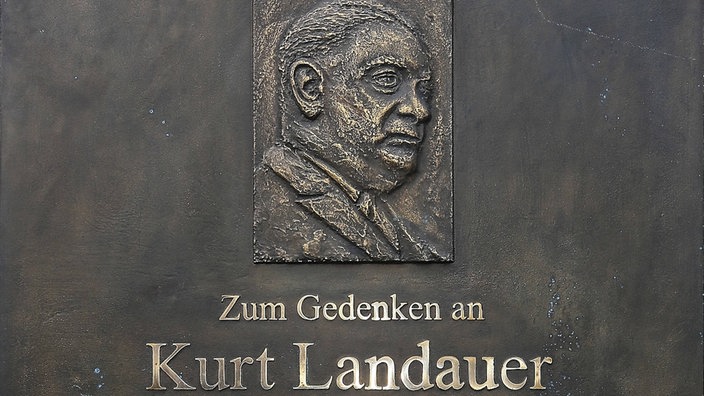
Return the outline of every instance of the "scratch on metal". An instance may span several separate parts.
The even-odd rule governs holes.
[[[678,55],[666,52],[653,48],[641,45],[616,37],[602,34],[595,32],[589,27],[585,29],[576,27],[555,21],[547,17],[540,5],[539,0],[534,0],[537,9],[542,19],[546,22],[555,26],[566,29],[582,33],[602,39],[620,43],[626,46],[639,49],[645,51],[653,52],[662,55],[674,58],[693,62],[697,60],[696,58]]]

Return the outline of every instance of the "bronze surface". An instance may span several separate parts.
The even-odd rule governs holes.
[[[255,127],[254,262],[405,262],[450,261],[452,257],[452,75],[451,71],[452,19],[450,1],[424,1],[419,2],[331,1],[314,4],[274,1],[254,2],[254,123]]]
[[[490,0],[454,1],[452,13],[453,201],[454,262],[442,264],[359,263],[257,265],[252,262],[253,186],[252,161],[275,144],[275,135],[253,147],[253,27],[260,23],[251,1],[65,1],[8,0],[1,3],[0,294],[0,395],[129,395],[178,394],[167,374],[160,374],[165,391],[151,391],[153,349],[160,343],[163,360],[181,343],[189,343],[170,364],[194,390],[185,394],[214,394],[199,386],[199,358],[207,358],[209,385],[217,383],[217,358],[225,358],[228,385],[234,386],[235,359],[240,358],[243,390],[222,390],[223,394],[307,395],[384,394],[376,391],[342,391],[335,376],[328,390],[292,390],[300,384],[299,353],[307,344],[308,386],[320,385],[339,372],[338,359],[355,356],[363,368],[358,380],[370,386],[368,359],[387,356],[396,363],[396,394],[411,394],[403,380],[403,363],[427,350],[432,388],[418,394],[653,395],[699,395],[702,389],[702,184],[701,1]],[[231,300],[222,296],[241,295],[237,303],[284,303],[288,320],[244,320],[242,305],[234,306],[228,317],[241,313],[241,320],[219,320]],[[457,357],[464,389],[443,391],[438,385],[436,363],[443,357]],[[496,390],[473,391],[466,356],[486,372],[483,357],[494,357]],[[360,320],[371,313],[362,303],[391,303],[393,297],[407,304],[402,312],[409,320]],[[313,318],[315,304],[341,307],[353,294],[356,320],[343,320],[334,308],[314,321],[299,317],[296,304],[307,295],[300,311]],[[416,173],[388,198],[399,199],[431,171],[425,139]],[[416,22],[424,32],[435,24],[409,0],[384,3]],[[295,19],[315,6],[312,2],[282,1]],[[424,303],[439,305],[442,320],[426,319]],[[421,386],[424,374],[415,360],[408,378]],[[430,125],[445,108],[432,96]],[[410,320],[412,302],[422,303],[422,319]],[[542,389],[531,390],[540,363]],[[409,202],[434,193],[419,189]],[[524,378],[528,381],[520,391],[510,389]],[[279,106],[274,92],[272,97],[261,104]],[[260,372],[268,361],[266,379]]]

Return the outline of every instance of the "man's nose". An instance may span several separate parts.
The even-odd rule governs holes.
[[[416,124],[423,123],[428,120],[430,116],[430,112],[428,104],[421,94],[419,92],[417,87],[411,87],[402,100],[398,107],[398,110],[401,115],[414,117]]]

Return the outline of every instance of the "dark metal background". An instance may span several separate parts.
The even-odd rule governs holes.
[[[544,395],[696,395],[702,391],[701,232],[702,184],[701,6],[699,1],[490,0],[454,2],[455,263],[444,265],[253,265],[251,261],[252,77],[251,4],[246,1],[176,2],[7,1],[2,3],[2,152],[0,196],[1,235],[0,374],[3,395],[143,394],[150,383],[150,357],[146,342],[192,342],[192,348],[178,357],[189,383],[196,383],[194,357],[257,356],[265,346],[277,359],[269,374],[278,384],[269,394],[287,394],[296,383],[294,342],[315,342],[321,367],[332,372],[340,355],[416,355],[416,343],[429,338],[433,356],[553,356]],[[303,322],[293,316],[295,300],[308,292],[341,302],[349,292],[369,301],[395,293],[408,301],[482,301],[486,322]],[[220,294],[240,294],[249,301],[280,300],[288,303],[291,320],[284,322],[218,322]],[[245,383],[258,394],[255,380]]]

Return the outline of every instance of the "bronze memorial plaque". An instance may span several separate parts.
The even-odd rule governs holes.
[[[388,2],[332,1],[316,4],[312,9],[299,3],[285,5],[280,1],[254,2],[254,117],[255,133],[254,250],[255,262],[399,261],[406,262],[448,261],[452,260],[451,87],[452,14],[450,1]],[[417,17],[414,21],[401,14],[401,10]]]
[[[702,289],[704,129],[702,82],[702,2],[650,0],[211,0],[207,1],[95,0],[3,0],[0,4],[0,395],[152,395],[156,394],[339,395],[701,395],[703,387]]]

